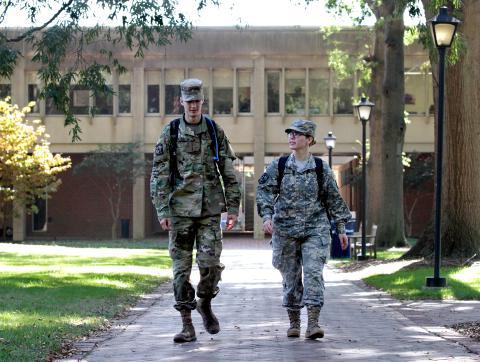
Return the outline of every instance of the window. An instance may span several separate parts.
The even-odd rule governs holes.
[[[7,97],[10,96],[11,96],[11,85],[9,84],[0,84],[0,99],[3,100]]]
[[[78,85],[72,85],[70,91],[70,108],[74,114],[89,114],[89,108],[90,92],[86,87]]]
[[[252,75],[251,71],[238,71],[238,113],[251,113],[251,76]]]
[[[180,102],[181,95],[180,82],[185,78],[183,69],[166,69],[165,88],[165,114],[183,114],[183,107]]]
[[[281,72],[277,71],[267,71],[267,113],[280,113],[280,80]]]
[[[38,113],[39,111],[39,105],[38,92],[39,94],[38,85],[36,84],[28,84],[28,102],[32,102],[32,101],[36,102],[34,107],[32,109],[32,113]]]
[[[127,113],[125,114],[131,113],[131,72],[125,72],[118,75],[118,113],[122,114]]]
[[[36,103],[34,107],[32,109],[32,113],[39,113],[39,88],[38,84],[37,73],[35,72],[28,72],[26,73],[27,85],[27,90],[28,102],[32,102],[32,101]]]
[[[46,99],[46,114],[53,115],[58,115],[63,114],[55,105],[52,98],[50,97]]]
[[[416,115],[425,115],[427,107],[427,99],[425,78],[425,74],[421,72],[405,72],[405,109],[409,114]]]
[[[333,90],[333,104],[334,108],[333,110],[334,114],[352,114],[353,112],[352,97],[353,99],[353,83],[352,79],[345,79],[343,80],[335,80]]]
[[[118,96],[119,100],[119,113],[131,113],[131,85],[129,84],[119,84]]]
[[[428,113],[432,116],[435,112],[435,108],[433,98],[433,91],[432,74],[428,73],[426,77],[426,83],[427,91],[426,89],[427,97]]]
[[[40,199],[40,198],[35,201],[35,205],[38,209],[38,212],[32,215],[33,219],[33,231],[47,231],[47,200],[45,199]]]
[[[305,70],[287,70],[285,74],[285,110],[287,114],[305,115]]]
[[[160,113],[160,89],[159,85],[161,82],[161,71],[147,71],[145,76],[146,80],[147,87],[146,110],[147,113]]]
[[[194,78],[202,80],[203,84],[204,103],[203,104],[202,109],[202,113],[207,114],[209,113],[209,91],[210,81],[209,70],[207,69],[191,69],[189,72],[189,78]]]
[[[329,113],[329,73],[328,69],[311,69],[309,72],[309,113],[312,115],[325,115]]]
[[[213,86],[213,106],[215,114],[232,114],[233,104],[233,71],[230,69],[214,69]]]

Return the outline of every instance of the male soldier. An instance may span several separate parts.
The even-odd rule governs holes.
[[[288,144],[292,153],[288,156],[272,162],[259,180],[256,197],[258,212],[263,219],[263,227],[265,232],[272,234],[273,266],[279,270],[283,279],[283,305],[287,310],[290,322],[290,327],[287,332],[287,337],[300,337],[300,310],[306,304],[308,313],[308,324],[305,337],[309,339],[323,338],[324,332],[318,325],[319,314],[324,302],[324,291],[323,268],[329,252],[330,234],[330,218],[335,221],[342,249],[347,247],[348,241],[345,231],[345,223],[350,219],[350,211],[341,196],[328,164],[310,154],[309,147],[315,144],[315,123],[307,120],[295,120],[285,131],[288,136]],[[302,284],[302,266],[304,276]]]
[[[240,197],[240,190],[234,171],[233,162],[235,156],[223,129],[217,124],[202,114],[202,106],[204,99],[202,89],[202,81],[197,79],[186,79],[181,84],[181,103],[184,108],[183,117],[173,121],[164,128],[154,150],[153,165],[151,177],[151,194],[162,230],[169,230],[169,250],[173,263],[175,307],[181,314],[183,325],[182,331],[174,336],[174,342],[188,342],[196,340],[195,330],[192,324],[191,311],[196,308],[202,317],[205,329],[212,335],[220,331],[219,323],[211,308],[211,301],[219,291],[218,285],[224,265],[219,262],[222,249],[221,213],[227,211],[227,230],[232,229],[237,219]],[[197,287],[198,304],[195,298],[195,291],[190,282],[193,244],[196,243],[196,260],[200,273],[200,280]]]

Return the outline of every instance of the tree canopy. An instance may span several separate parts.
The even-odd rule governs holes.
[[[106,83],[105,76],[114,70],[120,72],[126,71],[112,49],[118,46],[125,47],[134,53],[134,57],[143,57],[145,50],[153,46],[163,46],[175,40],[186,41],[191,35],[191,22],[181,13],[176,10],[177,0],[157,0],[37,0],[33,1],[15,0],[0,1],[0,27],[9,16],[18,16],[19,12],[27,16],[21,24],[33,24],[25,28],[0,29],[0,77],[10,78],[20,57],[26,57],[26,51],[33,51],[32,62],[38,66],[38,73],[43,86],[39,97],[50,100],[56,108],[65,114],[65,125],[71,127],[70,132],[73,141],[80,140],[81,129],[78,120],[70,108],[70,88],[73,83],[86,87],[95,95],[108,95],[114,92]],[[95,19],[95,11],[99,9],[106,13],[106,19],[99,19],[91,26],[83,27],[82,23],[87,19]],[[196,4],[198,11],[210,2],[216,4],[218,0],[197,0]],[[87,58],[85,51],[90,46],[96,46],[95,58]],[[95,115],[95,107],[90,107],[90,115]]]

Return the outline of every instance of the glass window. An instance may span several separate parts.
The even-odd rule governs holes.
[[[405,109],[408,113],[413,115],[417,114],[424,115],[427,107],[425,76],[422,72],[405,72]]]
[[[39,92],[38,85],[36,84],[28,84],[28,102],[32,102],[32,101],[36,102],[34,107],[32,109],[32,113],[39,113],[39,97],[38,99]]]
[[[214,114],[232,114],[233,104],[233,71],[230,69],[214,69],[213,100]]]
[[[11,96],[11,85],[9,84],[0,84],[0,99],[4,100],[6,97]]]
[[[118,110],[119,113],[131,113],[131,76],[130,72],[126,72],[119,75],[118,104],[119,109]]]
[[[207,114],[209,113],[209,90],[210,82],[209,70],[207,69],[191,69],[189,72],[189,78],[194,78],[202,80],[203,84],[204,103],[203,104],[202,109],[202,113]]]
[[[180,102],[181,95],[180,84],[184,77],[184,69],[167,69],[165,76],[165,114],[183,114],[183,107]]]
[[[311,115],[324,115],[329,113],[329,73],[328,69],[311,69],[309,72],[309,111]]]
[[[63,114],[55,105],[52,98],[50,98],[50,97],[46,99],[46,114],[53,115],[58,115]]]
[[[147,89],[146,108],[147,113],[160,113],[160,91],[161,75],[161,71],[147,71],[145,76],[147,85]]]
[[[95,96],[95,105],[96,113],[102,115],[106,115],[113,114],[113,95],[111,94],[99,94]],[[111,84],[107,86],[111,87]]]
[[[78,85],[72,85],[70,91],[70,107],[73,114],[89,114],[89,109],[90,91],[86,87]]]
[[[28,102],[32,102],[32,101],[36,103],[34,107],[32,109],[32,113],[39,113],[39,101],[40,103],[39,94],[39,85],[38,87],[39,82],[37,78],[37,73],[35,72],[28,72],[26,73],[27,85],[27,92]]]
[[[285,110],[287,114],[292,114],[305,115],[305,70],[287,70],[285,74]]]
[[[47,231],[47,200],[38,198],[35,202],[35,206],[38,208],[38,212],[33,214],[33,231]]]
[[[280,113],[280,81],[281,71],[268,71],[267,74],[267,113]]]
[[[238,113],[251,113],[251,83],[252,75],[251,71],[239,71],[238,74]]]
[[[340,81],[335,79],[333,90],[333,110],[334,114],[352,114],[353,112],[352,98],[353,98],[353,79],[345,79]]]

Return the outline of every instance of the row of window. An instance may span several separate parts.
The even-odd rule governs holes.
[[[214,115],[227,115],[248,114],[252,113],[253,70],[216,69],[167,69],[163,71],[157,70],[145,71],[145,114],[176,115],[184,113],[180,101],[180,82],[187,77],[203,79],[205,100],[203,107],[203,113]],[[266,70],[265,82],[266,90],[266,112],[270,114],[281,114],[307,116],[341,114],[353,114],[352,99],[361,95],[363,91],[357,87],[355,79],[337,80],[329,69],[307,69]],[[75,114],[88,114],[89,107],[95,107],[96,113],[101,115],[122,114],[130,114],[132,98],[131,91],[131,76],[128,72],[119,76],[115,83],[107,77],[107,82],[112,85],[116,96],[92,96],[89,90],[77,85],[73,86],[70,92],[71,108]],[[433,101],[431,81],[431,75],[420,72],[406,72],[405,81],[405,104],[407,112],[414,114],[427,114],[433,112]],[[38,100],[38,83],[35,75],[29,74],[27,87],[28,101]],[[61,114],[49,98],[45,103],[45,114]],[[11,94],[11,84],[0,83],[0,99]],[[41,108],[39,103],[32,112],[39,113]]]

